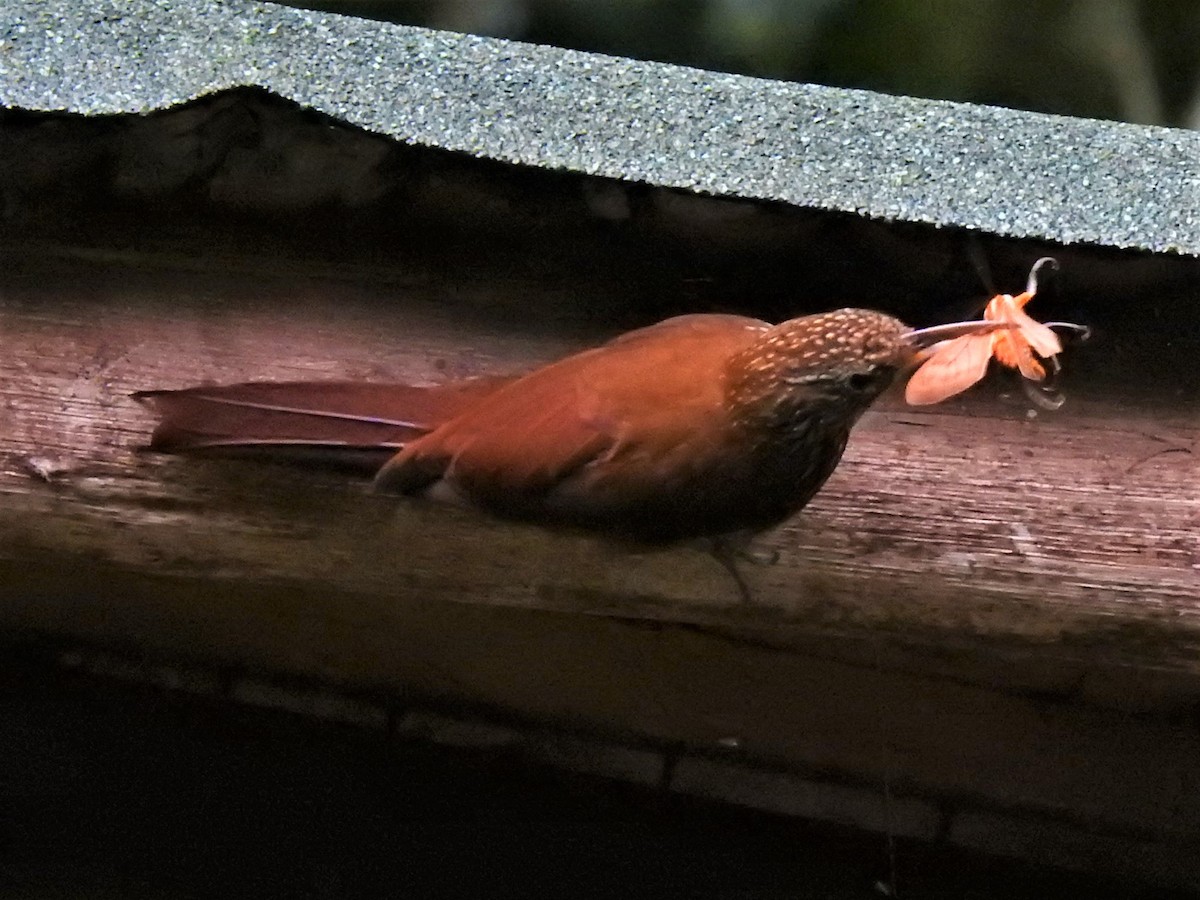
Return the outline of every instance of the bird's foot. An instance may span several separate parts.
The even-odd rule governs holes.
[[[752,548],[748,546],[742,546],[734,549],[734,553],[738,559],[752,565],[763,566],[773,566],[779,562],[780,554],[778,550],[773,548]]]
[[[762,550],[752,550],[749,546],[749,538],[741,536],[724,536],[711,539],[709,554],[728,571],[737,586],[741,602],[749,606],[754,603],[750,589],[738,566],[739,561],[757,565],[773,565],[778,561],[779,555],[778,551],[772,549]]]

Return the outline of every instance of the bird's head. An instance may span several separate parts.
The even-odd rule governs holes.
[[[982,321],[957,323],[915,330],[893,316],[872,310],[849,308],[792,319],[764,331],[754,344],[731,359],[727,374],[726,396],[732,409],[784,421],[797,415],[838,416],[850,424],[891,384],[897,373],[917,361],[924,348],[960,335],[995,330],[996,323]]]

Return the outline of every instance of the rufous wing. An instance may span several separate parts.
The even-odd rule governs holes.
[[[620,455],[670,452],[696,428],[697,416],[718,415],[722,408],[723,367],[731,355],[754,341],[768,326],[758,320],[724,315],[682,316],[624,335],[610,343],[542,368],[502,388],[428,435],[414,441],[387,463],[376,478],[378,488],[401,493],[420,493],[444,484],[468,502],[521,513],[556,501],[552,494],[575,478],[592,474]]]

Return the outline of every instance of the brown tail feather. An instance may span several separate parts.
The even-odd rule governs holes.
[[[430,387],[346,382],[319,382],[247,383],[215,387],[141,391],[131,395],[161,416],[147,449],[170,453],[208,452],[279,456],[323,462],[352,462],[374,469],[409,441],[439,426],[511,378],[483,378]]]

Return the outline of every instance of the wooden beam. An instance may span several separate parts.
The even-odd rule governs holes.
[[[0,476],[0,627],[6,634],[120,647],[135,653],[470,704],[705,754],[735,744],[744,758],[875,786],[892,777],[900,795],[1092,820],[1104,831],[1190,844],[1200,840],[1199,735],[1181,726],[1200,701],[1200,621],[1196,420],[1192,408],[1131,385],[1125,395],[1077,387],[1062,412],[1031,415],[1019,397],[1001,397],[994,386],[943,407],[916,412],[889,398],[864,419],[838,472],[808,509],[758,546],[775,561],[746,568],[756,603],[746,608],[723,569],[695,548],[638,554],[589,538],[504,523],[457,509],[373,496],[353,477],[274,465],[139,454],[153,421],[127,394],[135,389],[251,379],[352,378],[419,381],[524,368],[602,337],[585,304],[567,305],[549,328],[502,327],[495,309],[519,307],[532,286],[499,282],[468,287],[435,277],[381,278],[376,270],[274,272],[250,259],[223,269],[8,253],[0,280],[4,456]]]
[[[250,379],[345,378],[422,381],[526,368],[596,339],[594,327],[566,319],[557,332],[499,331],[479,315],[478,296],[447,301],[445,283],[407,285],[283,275],[253,279],[216,273],[129,270],[102,264],[21,266],[10,259],[0,309],[6,425],[5,507],[11,560],[68,553],[150,575],[204,578],[214,565],[228,578],[298,582],[383,597],[448,596],[462,602],[750,627],[889,636],[899,643],[973,644],[1060,661],[1067,683],[1119,705],[1153,703],[1155,698],[1088,671],[1116,664],[1154,673],[1153,681],[1191,684],[1200,674],[1195,658],[1199,447],[1192,410],[1150,397],[1073,397],[1062,411],[1031,416],[1023,402],[971,396],[941,408],[913,410],[890,398],[865,417],[838,472],[806,511],[758,545],[776,561],[746,570],[758,601],[754,609],[739,608],[732,584],[709,558],[689,548],[639,555],[593,540],[498,522],[454,510],[369,496],[360,480],[284,467],[139,454],[153,419],[127,396],[134,389]]]

